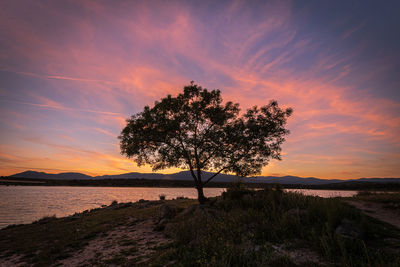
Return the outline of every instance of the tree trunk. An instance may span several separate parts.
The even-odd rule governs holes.
[[[207,199],[204,195],[203,190],[203,186],[201,185],[197,185],[196,187],[198,194],[198,200],[200,204],[204,204],[205,203]]]

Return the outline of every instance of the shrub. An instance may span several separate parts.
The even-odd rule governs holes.
[[[53,216],[45,216],[40,219],[33,222],[34,223],[45,223],[56,220],[57,219],[56,215],[51,215]]]
[[[232,183],[227,189],[225,193],[224,191],[222,194],[223,199],[235,200],[239,200],[242,199],[243,196],[247,194],[252,194],[254,191],[244,186],[244,184],[240,182],[234,182],[236,183]]]
[[[389,253],[375,250],[374,245],[389,236],[380,223],[365,217],[357,210],[338,199],[325,199],[291,192],[287,193],[274,189],[254,191],[236,183],[229,187],[213,205],[195,206],[184,216],[178,216],[173,223],[167,227],[167,232],[178,240],[177,248],[173,252],[173,258],[178,259],[177,265],[218,266],[226,265],[267,266],[271,266],[279,262],[285,265],[290,265],[290,260],[277,253],[275,248],[283,245],[301,241],[304,247],[315,251],[327,261],[349,266],[379,265],[383,262],[400,262],[400,257]],[[351,221],[363,234],[362,239],[347,239],[337,235],[335,231],[344,219]]]

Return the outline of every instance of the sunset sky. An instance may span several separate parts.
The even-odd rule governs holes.
[[[27,170],[44,171],[54,173],[70,171],[96,175],[152,171],[149,166],[139,168],[131,161],[120,155],[118,136],[125,124],[125,119],[168,94],[177,95],[191,80],[208,89],[221,89],[223,100],[241,103],[242,110],[254,105],[267,104],[270,99],[276,99],[281,106],[294,108],[294,113],[287,124],[291,132],[282,148],[283,161],[273,161],[262,170],[262,175],[291,175],[327,178],[400,177],[400,1],[117,1],[39,1],[8,0],[0,2],[0,175],[8,175]],[[176,172],[178,169],[168,169],[165,173]]]

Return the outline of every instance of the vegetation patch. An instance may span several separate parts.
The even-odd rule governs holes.
[[[338,199],[326,199],[294,193],[284,193],[279,188],[256,191],[250,190],[239,185],[235,185],[219,198],[214,199],[203,205],[196,205],[177,215],[175,219],[165,227],[165,232],[177,240],[176,245],[157,252],[153,259],[155,265],[173,261],[173,265],[180,266],[192,265],[203,266],[281,266],[303,265],[310,266],[316,265],[371,266],[400,266],[400,248],[394,245],[393,239],[400,243],[400,231],[395,228],[364,215],[358,210]]]

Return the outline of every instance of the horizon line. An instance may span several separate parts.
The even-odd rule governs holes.
[[[26,170],[26,171],[21,172],[5,176],[2,175],[2,177],[10,177],[14,175],[26,172],[35,172],[49,174],[55,174],[53,175],[69,173],[81,174],[86,175],[92,178],[94,178],[104,176],[115,176],[133,173],[142,174],[153,174],[168,175],[172,175],[177,174],[183,172],[187,172],[190,170],[184,170],[176,172],[168,173],[146,172],[135,172],[135,171],[123,173],[115,174],[92,175],[91,175],[77,171],[69,171],[65,170],[65,172],[54,173],[50,173],[43,171]],[[328,180],[341,180],[345,181],[348,180],[371,179],[400,179],[400,175],[399,177],[369,177],[347,178],[321,178],[312,176],[308,176],[304,177],[305,176],[290,175],[286,174],[288,175],[266,175],[250,176],[242,177],[240,178],[244,178],[271,177],[276,177],[280,178],[289,177],[295,177],[303,179],[307,179],[311,178],[313,179]],[[233,176],[240,177],[240,176],[233,174],[226,174],[222,173],[220,174]],[[216,172],[208,171],[202,171],[203,173],[205,172],[210,173],[214,173]]]

